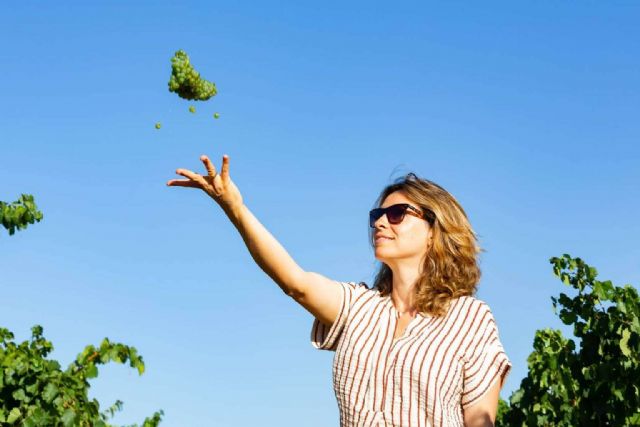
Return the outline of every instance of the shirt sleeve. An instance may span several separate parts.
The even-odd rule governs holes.
[[[311,330],[311,343],[314,348],[321,350],[336,351],[340,337],[348,321],[350,313],[355,301],[366,292],[370,291],[365,283],[345,282],[338,282],[342,290],[341,307],[336,319],[330,328],[325,325],[315,318]]]
[[[463,409],[471,406],[484,396],[499,379],[501,388],[512,367],[512,365],[506,354],[500,341],[497,326],[488,305],[484,302],[478,301],[480,305],[476,319],[471,326],[472,339],[466,353],[464,364],[464,378],[462,396],[462,405]]]

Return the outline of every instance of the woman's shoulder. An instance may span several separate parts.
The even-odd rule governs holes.
[[[456,299],[456,303],[462,307],[469,312],[474,312],[482,314],[486,313],[491,314],[491,309],[487,302],[474,296],[461,296]]]
[[[369,288],[369,287],[366,282],[360,281],[362,282],[352,281],[348,281],[346,282],[342,282],[354,287],[359,286],[363,286]]]
[[[468,304],[472,304],[477,306],[480,305],[489,307],[488,303],[482,299],[481,299],[474,295],[464,295],[466,296],[461,296],[457,298],[462,301],[466,301]]]
[[[353,297],[360,300],[364,300],[372,302],[379,299],[380,291],[376,288],[370,288],[366,282],[357,282],[353,281],[351,282],[340,282],[346,291]]]
[[[378,290],[374,288],[370,288],[366,282],[347,281],[349,282],[340,282],[342,285],[356,291],[363,292],[371,291],[374,292],[379,292]]]

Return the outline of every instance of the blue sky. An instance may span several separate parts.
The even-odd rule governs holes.
[[[501,395],[506,399],[524,377],[535,330],[549,326],[569,332],[552,313],[550,297],[566,289],[553,275],[548,258],[566,253],[582,258],[615,284],[639,284],[640,190],[640,78],[640,5],[635,2],[503,2],[477,3],[267,2],[69,2],[24,2],[0,5],[0,200],[13,201],[22,193],[34,194],[45,220],[11,237],[0,235],[0,286],[3,296],[0,324],[26,340],[31,326],[40,323],[56,348],[52,355],[66,366],[86,344],[97,344],[105,337],[135,346],[146,360],[147,372],[142,376],[120,365],[104,367],[90,390],[106,407],[120,398],[125,404],[115,423],[135,423],[162,407],[166,426],[219,425],[337,426],[338,411],[332,387],[331,364],[333,353],[315,350],[308,341],[313,317],[289,298],[254,264],[239,235],[216,204],[199,191],[164,186],[178,168],[204,171],[198,157],[207,153],[219,167],[222,153],[231,156],[231,173],[248,206],[302,267],[340,281],[371,281],[377,264],[367,241],[367,214],[382,187],[409,170],[443,185],[461,202],[480,238],[482,278],[477,296],[492,307],[504,346],[514,366]],[[184,48],[201,74],[217,84],[219,95],[188,113],[189,104],[167,90],[171,55]]]

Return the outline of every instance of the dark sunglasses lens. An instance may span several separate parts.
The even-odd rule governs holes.
[[[384,213],[384,209],[378,208],[370,211],[369,219],[370,225],[371,228],[375,228],[375,223]]]
[[[388,221],[392,224],[397,224],[402,222],[406,210],[406,206],[402,205],[393,205],[387,209],[387,217]]]

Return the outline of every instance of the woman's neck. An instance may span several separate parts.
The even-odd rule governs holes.
[[[414,290],[415,284],[419,276],[419,271],[415,268],[398,268],[393,270],[392,281],[392,288],[391,297],[397,312],[404,314],[415,310],[414,301]]]

